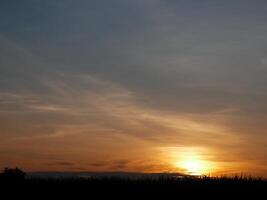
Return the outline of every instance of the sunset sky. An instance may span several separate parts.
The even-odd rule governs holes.
[[[267,0],[93,0],[0,0],[0,168],[17,166],[27,171],[110,171],[143,172],[181,172],[191,174],[209,174],[213,175],[245,173],[267,177]]]

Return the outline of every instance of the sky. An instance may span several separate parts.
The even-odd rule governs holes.
[[[0,0],[0,167],[19,167],[27,171],[115,171],[203,173],[213,175],[243,173],[267,177],[267,36],[267,2],[263,0],[134,0],[22,0]]]

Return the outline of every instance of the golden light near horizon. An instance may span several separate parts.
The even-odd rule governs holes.
[[[182,172],[189,175],[208,175],[213,174],[216,170],[217,168],[215,164],[216,163],[211,160],[210,161],[210,156],[207,156],[211,153],[206,149],[193,147],[166,147],[168,148],[164,148],[164,154],[169,157],[170,166],[171,164],[176,172]]]
[[[181,156],[180,160],[177,162],[175,164],[177,168],[181,168],[186,174],[195,175],[203,175],[209,173],[210,167],[208,163],[208,161],[206,161],[201,158],[200,157],[197,152],[189,152],[191,153],[187,153]]]

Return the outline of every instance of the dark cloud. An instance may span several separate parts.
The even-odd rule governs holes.
[[[98,162],[90,163],[89,165],[93,167],[98,167],[96,168],[101,167],[107,167],[108,163],[109,162],[103,161],[102,162]]]
[[[118,161],[114,161],[112,164],[112,168],[116,170],[119,170],[127,168],[129,166],[130,162],[129,160],[116,160]]]
[[[47,165],[58,166],[74,166],[75,164],[76,163],[66,162],[53,162],[55,163],[50,163]]]

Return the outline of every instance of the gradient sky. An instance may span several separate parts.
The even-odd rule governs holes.
[[[133,171],[146,172],[187,171],[178,163],[184,157],[192,154],[206,164],[206,172],[214,174],[245,173],[256,175],[267,176],[267,2],[262,0],[88,0],[0,0],[0,167],[18,166],[27,171]]]

